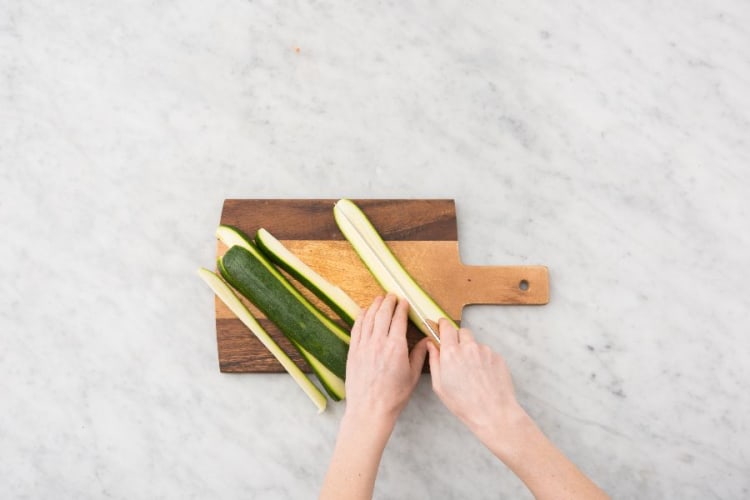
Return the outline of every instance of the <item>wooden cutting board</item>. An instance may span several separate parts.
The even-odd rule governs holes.
[[[468,266],[461,263],[458,249],[455,203],[450,199],[412,200],[354,200],[365,213],[399,260],[415,279],[454,320],[460,322],[463,306],[470,304],[546,304],[549,299],[548,269],[543,266]],[[384,293],[337,227],[333,215],[334,200],[316,199],[264,199],[256,200],[226,199],[222,210],[221,223],[236,226],[253,238],[258,228],[265,228],[318,273],[343,289],[362,307],[369,305],[374,297]],[[217,297],[215,303],[219,363],[221,372],[283,372],[283,367]],[[304,371],[310,372],[310,368],[276,327],[253,305],[245,301],[250,310],[269,333]],[[300,286],[303,293],[332,317],[336,317],[323,303]],[[408,334],[410,346],[424,336],[411,324]],[[217,257],[223,255],[227,248],[218,242]]]

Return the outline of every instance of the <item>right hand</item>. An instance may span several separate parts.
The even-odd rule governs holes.
[[[439,325],[441,345],[440,351],[431,341],[428,346],[433,389],[449,410],[468,426],[470,430],[528,486],[535,498],[542,500],[566,498],[601,500],[609,497],[571,462],[549,441],[520,406],[516,399],[509,371],[502,357],[487,346],[476,342],[470,330],[463,328],[457,331],[448,320],[441,319]]]
[[[428,344],[430,368],[433,390],[449,410],[455,415],[484,443],[512,440],[513,425],[526,415],[516,399],[510,373],[503,358],[487,346],[476,342],[471,331],[465,327],[457,331],[444,317],[439,323],[441,345],[439,350],[432,342]]]

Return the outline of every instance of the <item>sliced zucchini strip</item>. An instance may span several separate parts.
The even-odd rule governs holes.
[[[298,347],[302,348],[325,367],[337,378],[344,380],[349,337],[341,328],[322,313],[299,292],[251,242],[247,247],[234,245],[218,261],[219,270],[228,283],[254,304]],[[326,388],[336,387],[336,381],[326,380],[327,375],[318,369],[316,374]],[[343,393],[333,393],[333,397],[343,398]]]
[[[262,327],[223,279],[213,272],[202,267],[198,272],[199,276],[203,279],[219,298],[237,317],[261,342],[274,356],[315,405],[318,409],[318,413],[322,413],[326,409],[327,401],[325,396],[297,366],[294,362],[269,335],[266,330]]]
[[[396,258],[364,213],[351,200],[341,199],[334,206],[334,217],[340,229],[371,273],[385,291],[401,296],[405,293],[412,304],[420,310],[425,319],[437,324],[440,318],[447,318],[457,329],[458,327],[444,310],[421,288]],[[419,317],[413,306],[409,311],[409,317],[424,334],[431,337],[430,332]]]
[[[257,232],[255,239],[256,244],[267,256],[301,283],[326,304],[343,320],[351,327],[360,311],[360,307],[350,296],[339,287],[334,285],[320,275],[289,250],[266,229],[260,228]]]

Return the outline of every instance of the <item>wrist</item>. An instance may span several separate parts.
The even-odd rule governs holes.
[[[368,411],[367,409],[347,406],[341,421],[341,430],[353,430],[366,435],[372,437],[374,441],[387,441],[395,426],[398,415],[387,412]]]
[[[367,406],[358,405],[354,405],[347,403],[342,421],[356,423],[357,426],[361,427],[377,429],[387,429],[391,430],[394,428],[400,412]]]
[[[506,464],[516,456],[532,434],[537,428],[535,423],[520,405],[515,405],[506,409],[494,419],[469,425],[470,429],[488,449]]]

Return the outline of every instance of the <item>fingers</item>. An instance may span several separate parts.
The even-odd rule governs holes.
[[[367,341],[372,335],[376,314],[383,300],[383,296],[377,296],[367,310],[362,321],[362,328],[360,336],[360,342]]]
[[[411,353],[409,355],[410,371],[411,369],[412,381],[413,385],[415,385],[420,377],[427,353],[428,345],[432,341],[428,338],[424,338],[417,343],[412,349]]]
[[[440,318],[438,327],[439,326],[441,346],[444,347],[458,344],[458,332],[449,321],[445,318]]]
[[[440,350],[430,341],[425,343],[429,354],[429,362],[432,386],[434,392],[440,394]]]
[[[466,343],[475,342],[473,334],[468,328],[459,328],[458,335],[459,343],[463,344]]]
[[[362,309],[357,316],[351,330],[350,341],[350,346],[354,346],[359,344],[361,336],[363,319],[366,311]]]
[[[398,299],[398,301],[390,323],[389,338],[395,341],[405,343],[408,320],[409,302],[404,299]]]
[[[479,347],[480,351],[480,355],[484,362],[488,364],[491,364],[495,355],[491,348],[489,346],[480,344]]]
[[[397,298],[394,294],[388,293],[382,301],[375,316],[373,334],[372,332],[373,337],[386,337],[390,328],[391,322],[396,304]]]

